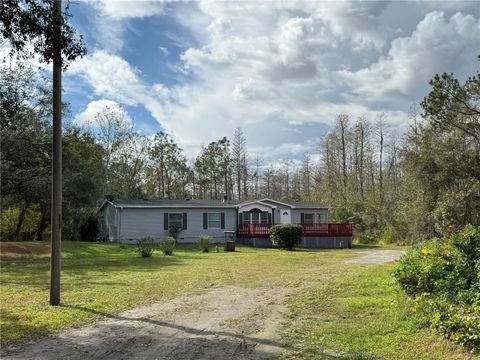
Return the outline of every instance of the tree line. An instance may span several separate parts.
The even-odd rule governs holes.
[[[120,107],[106,107],[97,114],[91,124],[80,127],[71,122],[65,126],[63,138],[64,158],[64,205],[63,225],[65,238],[83,239],[94,232],[98,206],[106,194],[127,198],[177,199],[190,198],[220,200],[224,197],[239,201],[267,196],[281,200],[305,200],[333,205],[333,221],[354,223],[357,237],[364,241],[406,242],[441,234],[448,234],[468,223],[480,224],[480,81],[478,72],[462,84],[451,74],[437,75],[431,82],[431,90],[419,106],[412,107],[408,131],[400,137],[391,127],[385,113],[374,119],[339,113],[330,132],[320,138],[316,151],[304,155],[302,160],[282,159],[275,163],[266,164],[261,154],[248,154],[246,136],[240,127],[233,131],[231,140],[223,137],[202,147],[196,157],[189,159],[178,144],[165,132],[144,136],[136,133],[126,111]],[[42,239],[49,226],[51,162],[51,93],[48,80],[25,62],[17,62],[14,66],[5,60],[0,76],[1,153],[2,239]],[[69,104],[63,104],[64,114],[69,115]]]

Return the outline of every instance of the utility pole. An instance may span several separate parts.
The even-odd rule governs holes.
[[[53,131],[52,154],[52,183],[51,214],[51,271],[50,294],[50,304],[55,306],[60,304],[60,295],[61,241],[62,219],[62,145],[61,90],[62,63],[61,52],[61,46],[59,39],[61,32],[62,21],[61,6],[61,0],[54,0],[53,13],[54,40],[53,69]]]

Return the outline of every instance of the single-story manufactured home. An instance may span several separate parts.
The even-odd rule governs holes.
[[[304,236],[300,246],[311,248],[335,248],[351,246],[352,236],[352,224],[330,224],[330,206],[298,201],[290,202],[283,202],[267,198],[242,202],[186,199],[182,200],[120,199],[109,197],[103,203],[100,209],[100,235],[107,241],[127,243],[135,243],[138,239],[148,236],[155,239],[159,239],[169,234],[172,227],[179,229],[178,242],[183,243],[193,243],[198,241],[199,235],[211,235],[214,242],[223,242],[226,238],[226,234],[235,234],[238,243],[256,246],[272,246],[269,237],[269,228],[275,224],[301,224],[304,229]]]

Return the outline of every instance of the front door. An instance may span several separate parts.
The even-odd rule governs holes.
[[[280,223],[283,224],[290,224],[291,222],[291,213],[290,209],[280,209]]]

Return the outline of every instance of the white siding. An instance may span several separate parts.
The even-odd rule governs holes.
[[[209,208],[191,209],[180,208],[144,209],[124,208],[121,212],[121,242],[135,242],[142,237],[149,236],[155,239],[160,239],[164,236],[168,236],[168,231],[164,229],[164,213],[187,213],[187,228],[180,233],[178,237],[178,242],[190,243],[197,242],[200,235],[209,235],[213,237],[213,242],[224,242],[224,230],[236,231],[236,209],[226,208]],[[225,212],[225,229],[203,229],[203,212]]]

